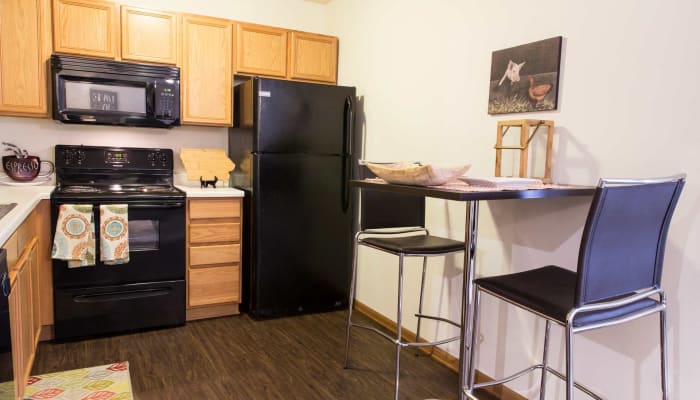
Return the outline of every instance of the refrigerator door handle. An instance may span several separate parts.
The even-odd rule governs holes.
[[[344,105],[343,138],[345,148],[343,150],[343,158],[342,191],[341,195],[342,209],[345,213],[348,211],[350,204],[350,194],[349,181],[351,177],[352,166],[351,163],[352,142],[354,127],[354,119],[353,100],[351,96],[346,96]]]

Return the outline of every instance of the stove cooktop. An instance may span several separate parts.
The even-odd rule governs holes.
[[[150,193],[154,194],[165,193],[163,194],[181,193],[181,191],[173,186],[161,185],[123,185],[116,184],[103,186],[97,185],[90,186],[86,185],[74,185],[60,186],[55,190],[59,193],[70,194],[94,194],[92,193],[113,194]]]
[[[171,149],[150,148],[140,148],[56,145],[55,151],[57,186],[50,198],[66,203],[70,201],[85,203],[96,201],[108,201],[151,200],[184,199],[185,193],[173,186],[173,153]]]
[[[101,186],[97,185],[93,186],[83,185],[68,185],[66,186],[58,186],[52,193],[51,197],[54,199],[68,200],[73,199],[84,201],[98,200],[125,201],[132,199],[184,199],[186,193],[172,186],[158,185],[147,185],[125,186],[117,185]]]

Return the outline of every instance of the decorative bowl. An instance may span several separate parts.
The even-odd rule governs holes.
[[[410,162],[398,162],[400,163],[384,164],[367,163],[367,167],[378,177],[389,183],[395,184],[419,186],[438,186],[454,180],[462,175],[469,169],[471,165],[464,165],[444,167],[427,164],[425,165],[420,165]]]

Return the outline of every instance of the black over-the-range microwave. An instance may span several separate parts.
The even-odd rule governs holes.
[[[52,55],[51,62],[53,108],[53,119],[67,123],[137,126],[168,128],[180,125],[180,68],[145,64],[121,62],[83,57]]]

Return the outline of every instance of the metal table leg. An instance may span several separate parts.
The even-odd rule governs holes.
[[[471,327],[473,308],[472,300],[473,294],[473,287],[472,282],[474,278],[475,270],[475,260],[477,240],[478,224],[478,201],[474,200],[469,202],[466,212],[465,231],[465,240],[466,250],[464,261],[461,316],[460,349],[459,372],[459,390],[458,399],[464,400],[468,399],[464,392],[465,388],[471,389],[473,382],[469,382],[468,372],[469,368],[470,350],[469,346],[472,326]]]

